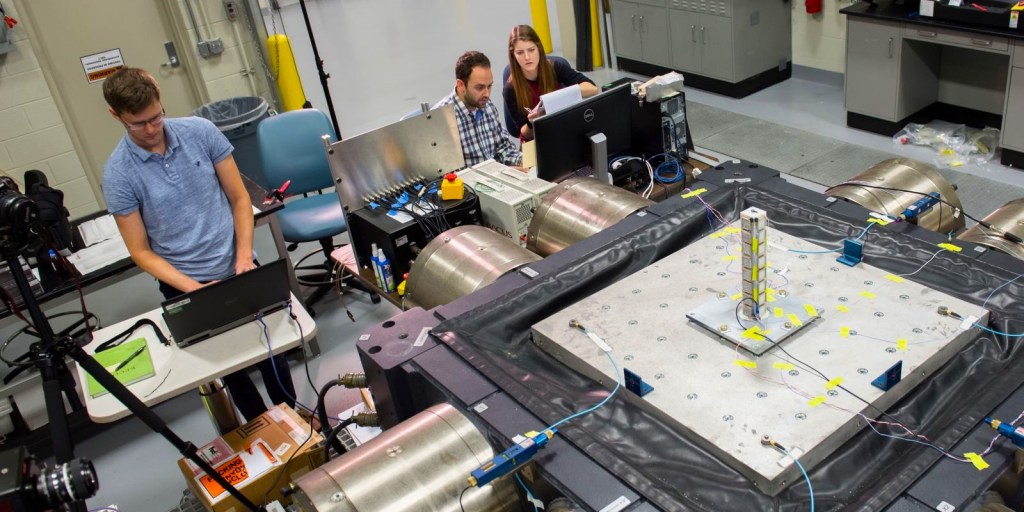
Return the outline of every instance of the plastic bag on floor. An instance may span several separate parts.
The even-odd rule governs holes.
[[[988,127],[981,130],[943,121],[933,121],[927,124],[910,123],[893,137],[893,142],[900,145],[907,144],[927,146],[937,150],[935,161],[937,166],[945,168],[984,163],[992,159],[998,146],[999,129]]]
[[[927,124],[910,123],[893,137],[894,143],[902,145],[922,145],[938,149],[945,147],[963,144],[966,139],[966,130],[965,125],[951,123],[943,121],[933,121]]]

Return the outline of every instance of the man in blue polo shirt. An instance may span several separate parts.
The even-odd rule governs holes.
[[[233,148],[226,138],[210,121],[200,118],[166,118],[155,79],[146,71],[136,68],[123,68],[107,78],[102,91],[112,116],[127,130],[105,165],[103,188],[108,210],[112,214],[133,260],[140,268],[158,279],[161,292],[168,298],[193,291],[212,281],[220,280],[255,268],[252,245],[254,227],[252,204],[232,155]],[[236,405],[247,421],[257,417],[268,408],[244,369],[224,377]],[[269,395],[275,404],[284,402],[294,406],[295,391],[287,364],[280,355],[274,360],[280,371],[280,384],[269,359],[258,364]]]

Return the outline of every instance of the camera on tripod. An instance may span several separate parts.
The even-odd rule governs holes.
[[[53,510],[58,510],[65,505],[94,496],[98,488],[98,480],[92,463],[84,458],[78,458],[66,463],[57,465],[50,469],[38,466],[34,458],[24,446],[0,452],[0,510],[10,510],[14,512],[31,512]]]
[[[8,176],[0,176],[0,238],[9,238],[17,243],[27,241],[34,223],[39,219],[39,209],[36,203],[26,196],[20,193],[16,182]]]

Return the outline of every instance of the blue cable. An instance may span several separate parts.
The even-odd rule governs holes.
[[[685,172],[679,160],[672,155],[667,153],[663,153],[652,156],[649,161],[662,156],[665,160],[654,169],[654,179],[661,183],[668,184],[680,182],[685,178]],[[663,170],[667,170],[672,171],[672,175],[668,176],[662,175]]]
[[[803,251],[799,250],[787,249],[788,252],[796,253],[801,254],[826,254],[835,252],[839,252],[843,250],[842,248],[835,248],[835,249],[816,251]],[[854,240],[855,242],[859,242],[866,234],[869,229],[877,223],[869,223],[862,231]]]
[[[264,321],[262,314],[257,314],[256,319],[262,326],[263,331],[267,344],[269,358],[271,362],[274,374],[281,391],[299,406],[312,413],[316,413],[316,409],[307,406],[301,403],[298,399],[287,392],[281,380],[279,372],[272,349],[268,327]],[[338,421],[346,421],[338,417],[328,416],[331,419]],[[291,312],[291,305],[289,301],[289,312]]]
[[[982,305],[983,309],[987,304],[991,298],[997,291],[1014,282],[1024,276],[1023,272],[1012,279],[1008,281],[996,288],[992,290],[983,303]]]
[[[798,459],[789,452],[779,445],[774,446],[779,449],[789,457],[793,460],[802,473],[807,483],[810,495],[810,508],[811,512],[814,512],[815,506],[814,498],[814,494],[812,486],[811,481],[808,474]]]
[[[573,419],[591,412],[606,404],[617,392],[620,388],[622,383],[619,370],[614,360],[609,352],[605,352],[606,355],[614,368],[617,379],[617,383],[614,389],[606,398],[596,405],[588,409],[571,415],[545,428],[544,430],[548,430],[553,429]]]
[[[519,484],[525,492],[527,497],[530,501],[533,506],[534,512],[539,512],[537,505],[532,501],[535,499],[530,490],[526,486],[520,477],[518,473],[515,474],[515,479]]]
[[[991,329],[976,323],[975,322],[974,326],[979,328],[990,333],[1007,337],[1016,338],[1020,338],[1024,337],[1024,334],[1010,334]]]

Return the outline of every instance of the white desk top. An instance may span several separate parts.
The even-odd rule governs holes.
[[[183,349],[176,346],[172,339],[170,346],[162,345],[149,325],[140,328],[127,339],[146,338],[156,372],[155,376],[129,385],[128,389],[146,404],[151,406],[197,388],[200,385],[251,365],[268,357],[267,343],[259,323],[253,321]],[[311,340],[316,335],[316,324],[293,294],[292,309],[298,319],[298,326],[288,315],[287,308],[264,317],[275,355],[300,345],[300,329],[305,340]],[[85,390],[86,372],[76,364],[78,388],[92,420],[102,423],[111,422],[129,415],[130,411],[110,393],[92,399]],[[95,331],[93,341],[83,348],[91,355],[97,346],[130,327],[139,319],[148,318],[161,327],[164,334],[170,339],[169,331],[161,315],[160,308]]]

